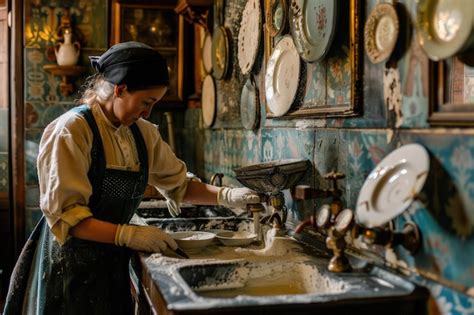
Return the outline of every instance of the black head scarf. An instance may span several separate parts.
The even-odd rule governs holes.
[[[132,41],[117,44],[113,46],[100,56],[90,56],[91,63],[95,70],[103,75],[105,80],[114,84],[126,84],[129,89],[137,89],[155,86],[169,86],[169,75],[166,61],[159,52],[147,45]]]

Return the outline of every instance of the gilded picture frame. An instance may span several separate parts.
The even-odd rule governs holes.
[[[362,114],[363,106],[363,28],[361,15],[362,5],[362,0],[339,1],[338,18],[334,40],[328,53],[323,59],[311,64],[302,61],[307,72],[317,67],[325,68],[326,73],[322,75],[323,79],[318,82],[318,90],[325,94],[331,87],[328,73],[334,69],[344,69],[346,78],[337,84],[341,90],[342,97],[335,95],[320,98],[317,102],[307,101],[308,87],[304,72],[300,84],[299,90],[305,90],[305,99],[300,95],[287,113],[277,119],[308,118],[341,117],[357,116]],[[270,58],[273,48],[278,40],[278,36],[274,37],[264,27],[264,40],[265,46],[264,55],[265,65]],[[265,0],[265,10],[272,4],[275,0]],[[267,118],[273,118],[271,112],[267,107]],[[292,5],[290,0],[287,5]]]

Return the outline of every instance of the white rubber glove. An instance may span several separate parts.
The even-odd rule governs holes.
[[[261,202],[259,195],[254,191],[248,188],[231,188],[223,187],[218,191],[217,198],[217,204],[227,207],[239,208],[246,209],[247,204],[255,204]]]
[[[168,246],[174,250],[178,247],[174,239],[160,229],[153,226],[123,225],[119,224],[116,231],[115,238],[115,244],[118,246],[125,246],[137,251],[156,252],[162,252],[166,250]]]

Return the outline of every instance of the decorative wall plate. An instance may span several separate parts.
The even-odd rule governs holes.
[[[287,0],[271,0],[269,6],[267,6],[265,14],[266,16],[266,22],[267,20],[266,26],[268,33],[272,38],[282,33],[285,28],[287,24],[288,15],[288,11]]]
[[[242,16],[242,18],[238,36],[238,60],[241,71],[244,75],[250,72],[252,68],[258,52],[260,43],[261,33],[261,15],[260,0],[249,0],[246,4]]]
[[[252,76],[245,82],[242,90],[241,97],[240,109],[242,124],[245,129],[254,130],[257,126],[259,121],[260,113],[260,109],[258,91],[254,80]]]
[[[430,162],[428,153],[424,147],[418,144],[409,144],[396,149],[385,157],[369,175],[365,181],[360,192],[356,206],[356,221],[367,228],[380,227],[388,223],[407,209],[412,203],[417,195],[422,189],[428,175]]]
[[[291,33],[295,42],[296,49],[303,59],[308,62],[314,62],[321,59],[325,56],[329,49],[334,36],[337,18],[337,0],[291,0],[289,21]]]
[[[416,22],[418,42],[430,59],[437,61],[453,56],[470,48],[474,48],[474,1],[470,0],[419,0],[417,5]]]
[[[370,61],[375,64],[379,63],[389,58],[392,53],[397,41],[399,32],[399,19],[394,6],[388,3],[378,3],[370,13],[365,24],[364,37],[365,51]]]
[[[295,45],[291,36],[285,35],[278,43],[274,49],[270,58],[267,64],[265,79],[265,93],[268,107],[273,116],[282,116],[289,110],[295,98],[299,84],[301,60],[297,51]]]
[[[212,62],[213,74],[216,79],[223,79],[226,75],[229,67],[230,59],[230,41],[228,31],[225,26],[215,27],[212,42]]]
[[[203,43],[202,48],[202,62],[204,70],[206,74],[210,74],[212,71],[212,36],[210,32],[206,32]]]
[[[216,111],[216,93],[214,80],[211,75],[206,75],[203,82],[202,87],[201,101],[203,122],[205,127],[211,127],[215,121]]]

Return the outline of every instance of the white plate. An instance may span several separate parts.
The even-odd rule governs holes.
[[[242,74],[246,74],[250,72],[253,66],[259,49],[261,34],[261,15],[260,0],[249,0],[246,4],[242,16],[242,18],[238,36],[238,61]]]
[[[418,144],[407,144],[395,150],[385,157],[369,175],[365,181],[360,192],[356,206],[356,221],[363,226],[370,228],[383,226],[402,213],[410,206],[418,193],[422,190],[428,174],[429,168],[429,156],[425,148]]]
[[[253,77],[250,77],[245,83],[241,93],[240,112],[241,116],[242,124],[245,129],[252,130],[256,128],[259,120],[260,109],[257,89],[254,82]]]
[[[178,246],[182,249],[197,249],[205,247],[212,243],[216,235],[212,233],[200,231],[186,231],[184,232],[176,232],[170,233],[170,236],[177,242]]]
[[[267,64],[265,79],[265,93],[268,107],[273,116],[282,116],[289,110],[296,96],[300,77],[300,66],[301,61],[295,47],[292,37],[286,34],[278,43],[273,51],[271,56]]]
[[[223,245],[228,246],[245,246],[251,244],[255,239],[257,235],[256,234],[244,231],[236,231],[238,232],[230,231],[225,231],[223,232],[219,232],[216,236],[217,238]]]
[[[290,17],[289,15],[291,33],[295,42],[296,49],[303,59],[308,62],[314,62],[323,58],[328,51],[332,42],[334,36],[337,18],[337,0],[292,0],[290,7]]]
[[[206,74],[210,74],[212,71],[212,37],[210,33],[206,32],[203,43],[202,48],[202,62],[204,70]]]
[[[203,122],[205,127],[211,127],[214,122],[216,114],[216,96],[214,78],[210,75],[206,75],[203,82],[202,89],[201,100],[202,112]]]
[[[394,6],[388,3],[379,3],[372,10],[367,19],[364,30],[364,41],[365,49],[370,61],[375,64],[379,63],[389,58],[392,53],[398,38],[399,28],[399,21],[397,13]]]
[[[464,50],[473,45],[474,39],[474,1],[470,0],[419,0],[417,3],[416,22],[418,42],[430,59],[438,61],[452,56]]]

